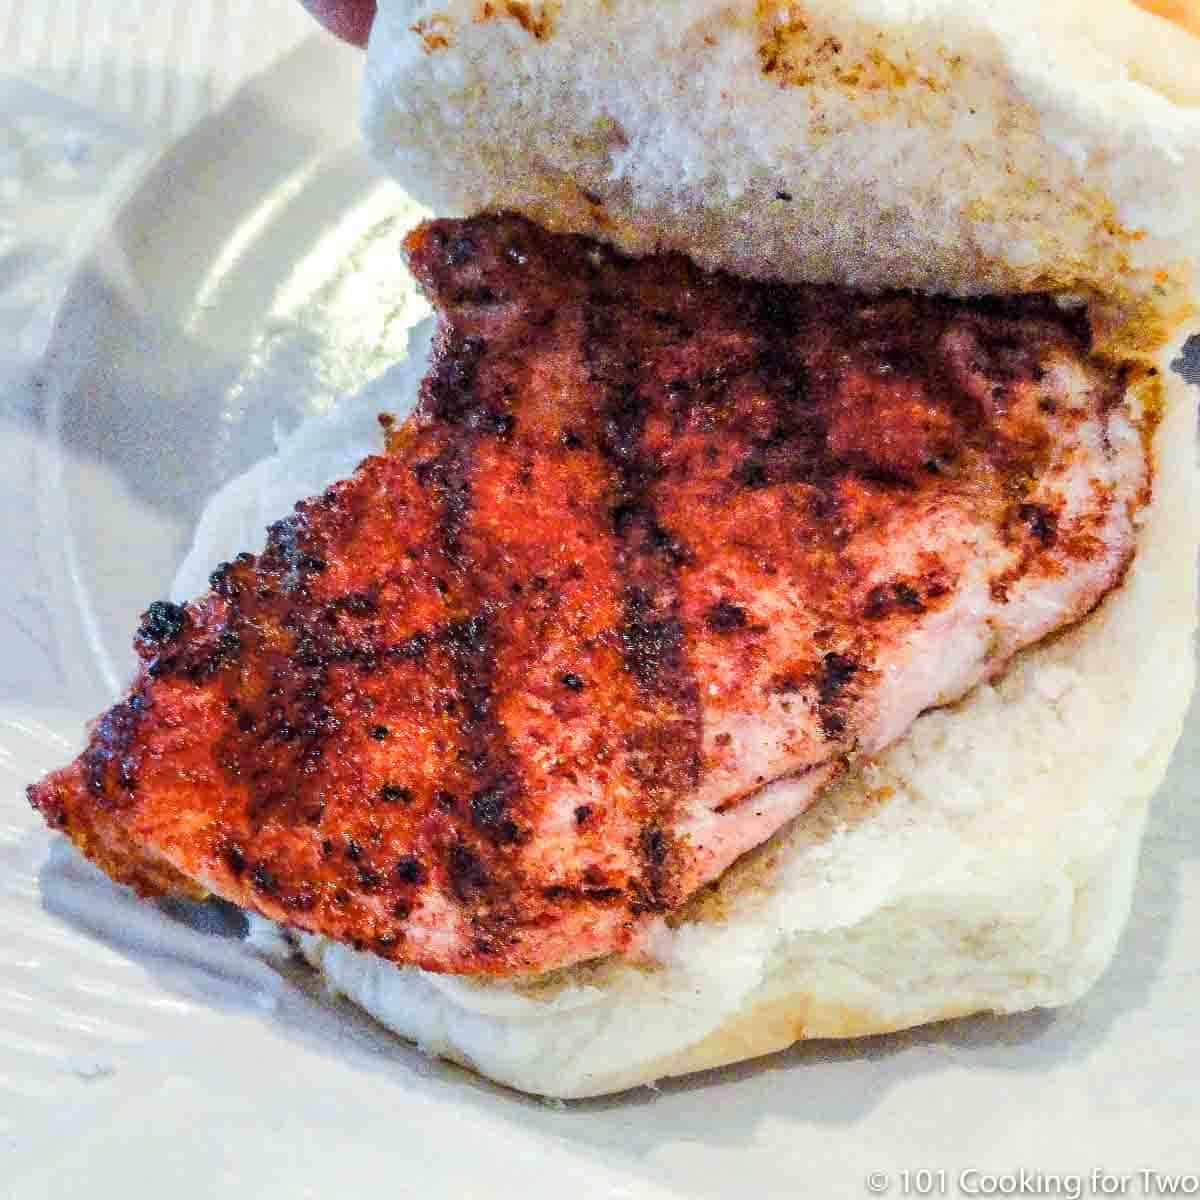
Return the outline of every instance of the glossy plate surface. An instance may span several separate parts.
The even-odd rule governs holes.
[[[1152,1194],[1141,1170],[1200,1174],[1200,1021],[1200,724],[1194,718],[1151,818],[1132,919],[1113,968],[1085,1002],[1061,1013],[966,1021],[858,1044],[808,1045],[766,1060],[604,1101],[552,1106],[517,1097],[422,1056],[312,988],[302,973],[281,975],[242,948],[234,921],[214,916],[208,931],[123,896],[42,831],[22,798],[23,785],[74,750],[85,718],[112,700],[131,667],[130,632],[147,600],[168,593],[207,497],[273,450],[302,421],[367,388],[354,412],[387,407],[411,327],[424,311],[399,263],[399,238],[417,209],[363,159],[355,138],[355,56],[316,36],[286,52],[144,171],[131,168],[124,201],[89,232],[98,239],[71,280],[37,372],[8,371],[0,423],[0,493],[7,513],[0,548],[0,931],[0,1195],[25,1198],[161,1194],[180,1200],[234,1189],[248,1197],[455,1196],[848,1196],[907,1194],[971,1193],[1026,1169],[1048,1179],[1080,1175],[1086,1196],[1093,1169],[1129,1178],[1124,1195]],[[371,445],[370,422],[347,420],[340,435]],[[263,494],[278,499],[309,481],[273,480]]]

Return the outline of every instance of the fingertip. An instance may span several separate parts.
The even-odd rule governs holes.
[[[323,25],[338,37],[354,45],[365,48],[376,11],[376,0],[300,0],[305,8]]]

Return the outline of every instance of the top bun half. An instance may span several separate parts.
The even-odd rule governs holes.
[[[382,0],[369,45],[363,121],[371,147],[411,193],[442,216],[513,209],[556,231],[588,233],[633,254],[680,250],[704,266],[756,277],[834,284],[870,291],[901,288],[960,295],[1046,291],[1078,296],[1092,304],[1100,333],[1125,354],[1153,353],[1192,312],[1200,250],[1200,41],[1183,27],[1198,18],[1192,0],[1146,0],[1177,24],[1120,0],[1006,0],[556,0]]]

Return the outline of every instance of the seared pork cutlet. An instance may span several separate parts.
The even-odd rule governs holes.
[[[1044,297],[968,302],[755,283],[701,271],[678,256],[632,261],[583,238],[555,236],[512,216],[426,223],[408,238],[410,265],[441,313],[440,333],[415,415],[390,433],[387,450],[271,528],[265,553],[218,567],[209,593],[189,605],[152,604],[135,639],[141,665],[128,697],[96,722],[80,759],[29,790],[34,805],[114,877],[145,892],[215,893],[266,917],[432,970],[500,976],[536,972],[634,947],[646,928],[805,808],[854,755],[873,754],[903,734],[917,715],[996,675],[1019,649],[1082,617],[1119,583],[1134,551],[1134,520],[1150,489],[1145,440],[1122,404],[1123,379],[1090,355],[1087,329]]]

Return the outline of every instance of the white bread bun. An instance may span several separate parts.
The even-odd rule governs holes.
[[[770,1052],[801,1038],[861,1036],[979,1011],[1005,1012],[1070,1003],[1096,980],[1111,957],[1129,906],[1147,803],[1162,777],[1192,691],[1198,530],[1195,395],[1167,369],[1180,348],[1200,247],[1200,43],[1121,0],[992,4],[977,0],[808,0],[803,5],[735,0],[564,0],[554,3],[383,0],[370,47],[364,119],[371,142],[417,196],[441,214],[515,208],[551,227],[595,234],[634,252],[676,247],[705,263],[756,275],[959,293],[1059,289],[1088,299],[1110,352],[1155,363],[1163,375],[1154,503],[1143,513],[1139,555],[1124,585],[1081,625],[1023,654],[1003,679],[948,709],[927,714],[876,763],[862,764],[814,807],[735,867],[654,938],[649,963],[609,959],[518,984],[436,976],[306,935],[301,949],[334,988],[422,1047],[524,1091],[559,1097],[590,1096]],[[1133,405],[1158,385],[1135,385]]]
[[[1200,246],[1200,40],[1123,0],[851,0],[545,0],[520,4],[491,0],[383,0],[370,40],[364,96],[364,130],[375,153],[416,197],[442,217],[509,208],[556,230],[590,233],[635,254],[673,248],[706,265],[753,276],[834,283],[867,290],[897,287],[956,294],[1068,289],[1175,320],[1191,293]]]

